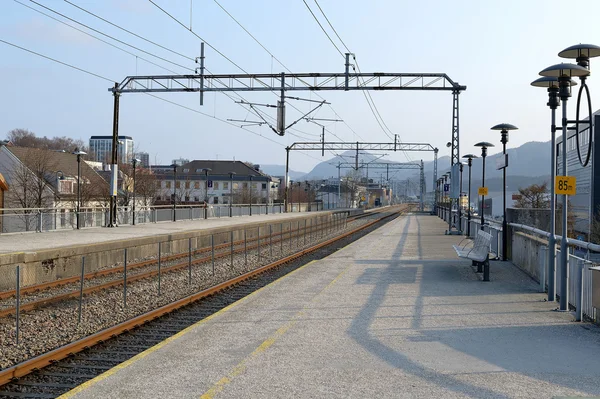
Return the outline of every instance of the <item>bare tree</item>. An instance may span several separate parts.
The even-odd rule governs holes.
[[[35,133],[25,129],[18,128],[8,132],[7,139],[15,146],[23,147],[47,149],[59,151],[73,152],[78,149],[88,152],[87,147],[82,140],[74,139],[65,136],[49,138],[45,136],[43,137],[37,137]]]
[[[519,197],[513,206],[516,208],[523,208],[544,209],[549,208],[549,197],[547,185],[547,182],[540,184],[533,184],[527,187],[523,188],[519,188]]]

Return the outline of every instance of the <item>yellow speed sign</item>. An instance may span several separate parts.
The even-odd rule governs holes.
[[[555,181],[555,193],[561,195],[559,194],[566,195],[576,195],[576,177],[572,176],[556,176]]]
[[[479,187],[478,190],[478,195],[483,196],[487,196],[488,194],[488,188],[486,187]]]

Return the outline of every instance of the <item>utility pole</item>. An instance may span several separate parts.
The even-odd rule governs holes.
[[[118,175],[117,156],[119,117],[119,104],[120,92],[117,91],[119,84],[115,82],[113,94],[114,98],[113,121],[112,143],[111,160],[111,166],[110,203],[108,227],[116,227],[117,195],[117,181]]]

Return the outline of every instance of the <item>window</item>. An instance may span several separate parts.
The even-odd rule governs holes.
[[[59,185],[58,189],[60,194],[71,194],[73,193],[73,189],[74,183],[72,180],[59,180]]]
[[[190,197],[189,196],[185,196],[185,202],[190,202]]]
[[[228,204],[228,200],[229,201],[227,198],[223,198],[223,204]]]
[[[218,190],[219,188],[219,183],[217,182],[213,182],[213,188],[214,190]]]
[[[165,184],[165,188],[171,188],[171,181],[166,181]]]
[[[185,168],[187,169],[183,169],[183,173],[188,173],[189,171],[189,169]]]
[[[202,171],[202,169],[196,169],[196,173],[201,173]]]
[[[188,189],[190,188],[190,181],[186,181],[185,184],[185,188]]]
[[[267,184],[266,183],[262,183],[262,190],[266,190],[267,188]]]
[[[248,183],[244,182],[243,185],[243,189],[247,189],[248,187]]]
[[[199,202],[200,200],[198,196],[195,196],[194,198],[194,202]]]
[[[195,189],[199,189],[200,187],[200,183],[201,182],[198,181],[194,182],[194,187]]]
[[[218,204],[219,202],[219,197],[215,196],[214,198],[213,196],[213,202],[214,204]]]
[[[239,187],[239,183],[235,182],[237,183],[233,183],[233,189],[238,189]]]
[[[227,182],[223,182],[223,189],[225,190],[229,188],[229,183]]]
[[[181,181],[176,181],[175,186],[175,188],[181,188]]]
[[[256,189],[257,187],[257,183],[252,183],[251,185],[252,189]]]

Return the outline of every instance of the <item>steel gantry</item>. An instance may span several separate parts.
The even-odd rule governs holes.
[[[114,96],[112,171],[111,185],[116,186],[117,160],[116,149],[118,141],[119,95],[127,93],[158,93],[181,92],[192,93],[197,91],[200,95],[200,105],[203,105],[204,92],[273,92],[280,96],[277,106],[277,126],[273,130],[282,137],[285,133],[285,91],[348,91],[365,90],[388,91],[450,91],[453,95],[452,142],[452,163],[459,158],[458,94],[468,88],[454,81],[446,73],[407,73],[385,72],[359,73],[350,71],[350,53],[345,53],[345,72],[331,73],[299,73],[241,74],[206,74],[204,50],[204,43],[201,43],[201,55],[195,61],[201,65],[196,70],[196,74],[128,76],[121,82],[108,89]],[[110,226],[116,225],[116,190],[111,188]]]
[[[284,201],[287,212],[288,195],[289,161],[290,151],[322,151],[326,150],[335,151],[355,151],[355,156],[354,169],[359,169],[359,153],[362,151],[430,151],[434,152],[433,187],[435,187],[435,183],[437,179],[437,161],[438,149],[427,143],[399,143],[395,136],[395,141],[391,143],[347,142],[296,142],[286,148],[285,188],[284,193]],[[423,164],[421,160],[421,164],[409,163],[411,165],[417,165],[414,169],[422,168]],[[405,163],[389,163],[389,165],[408,165]],[[422,169],[423,181],[424,186],[424,172]],[[375,164],[372,161],[369,165]]]
[[[424,198],[426,191],[426,187],[424,171],[424,163],[422,159],[420,162],[399,163],[387,162],[370,162],[361,164],[359,168],[355,168],[355,164],[344,162],[345,163],[340,162],[337,167],[340,169],[352,169],[356,170],[364,167],[367,171],[366,180],[367,178],[367,189],[369,176],[368,173],[369,169],[386,169],[386,181],[388,184],[390,179],[389,174],[390,170],[420,170],[420,211],[424,211]]]

